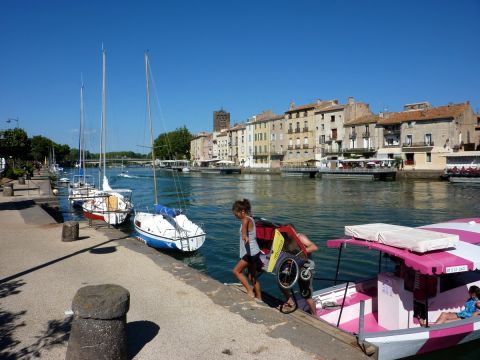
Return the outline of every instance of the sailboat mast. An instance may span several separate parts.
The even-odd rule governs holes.
[[[106,175],[106,54],[104,49],[102,49],[102,140],[103,168],[104,178]]]
[[[83,172],[84,181],[85,183],[85,167],[84,160],[85,162],[84,155],[84,115],[84,88],[83,77],[82,80],[80,92],[80,119],[79,142],[79,173],[82,174]]]
[[[157,184],[155,166],[155,157],[153,137],[153,130],[151,113],[150,102],[149,79],[149,64],[148,53],[145,53],[145,57],[146,79],[146,86],[147,100],[148,112],[150,132],[150,142],[152,158],[152,164],[154,184],[154,188],[155,204],[158,204],[158,199]]]

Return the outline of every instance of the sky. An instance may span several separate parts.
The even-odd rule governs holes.
[[[145,152],[149,139],[145,84],[144,51],[149,51],[152,74],[152,107],[155,135],[185,126],[193,133],[212,130],[212,112],[222,107],[231,113],[231,122],[243,122],[249,117],[268,109],[282,114],[293,100],[298,105],[321,99],[338,99],[344,103],[349,96],[369,104],[372,111],[401,111],[405,103],[428,101],[435,106],[470,101],[475,112],[480,110],[480,48],[478,20],[480,15],[480,0],[437,1],[365,1],[247,0],[197,1],[167,0],[157,1],[41,0],[0,0],[0,130],[15,126],[14,117],[29,135],[44,135],[59,143],[77,147],[80,110],[80,84],[82,75],[85,82],[86,144],[90,151],[98,152],[101,106],[101,45],[107,53],[107,150]]]

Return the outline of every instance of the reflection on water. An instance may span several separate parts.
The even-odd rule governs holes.
[[[162,205],[185,208],[192,221],[203,224],[207,234],[206,244],[196,253],[188,256],[180,254],[173,255],[189,265],[202,271],[223,282],[235,281],[230,271],[236,263],[238,256],[238,234],[239,222],[231,215],[231,205],[236,199],[247,198],[251,200],[254,214],[282,223],[291,222],[320,246],[320,250],[314,256],[317,266],[317,276],[332,278],[334,270],[337,250],[324,248],[325,240],[342,236],[344,226],[371,222],[383,222],[411,226],[417,226],[462,217],[480,216],[480,193],[476,187],[465,185],[454,185],[447,182],[414,181],[383,182],[316,179],[270,175],[225,175],[192,173],[179,175],[159,170],[157,174],[159,201]],[[112,187],[133,189],[133,201],[136,209],[152,208],[154,200],[151,169],[128,168],[128,177],[118,176],[121,169],[109,169],[109,177]],[[342,258],[342,277],[355,279],[372,276],[378,271],[378,255],[367,250],[349,249]],[[276,287],[267,274],[262,281],[263,288],[276,293]],[[133,232],[133,225],[129,223],[121,228],[127,232]],[[314,287],[326,286],[331,284],[319,282]],[[176,193],[181,188],[181,194]]]

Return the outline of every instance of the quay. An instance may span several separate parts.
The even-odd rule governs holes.
[[[318,177],[323,178],[350,179],[384,180],[395,180],[396,176],[397,170],[393,168],[344,168],[300,167],[285,167],[280,170],[283,176],[308,176],[312,178]]]
[[[38,203],[57,200],[50,194],[50,180],[39,178],[37,191],[24,190],[15,182],[15,195],[11,197],[0,195],[0,315],[1,322],[0,358],[38,357],[52,359],[64,359],[69,337],[71,318],[68,314],[74,294],[81,286],[112,283],[123,286],[131,292],[131,303],[127,318],[128,347],[131,358],[140,359],[227,359],[250,359],[254,358],[277,359],[293,358],[304,359],[367,359],[356,343],[355,337],[329,326],[300,311],[287,315],[258,301],[249,298],[235,286],[227,286],[120,232],[97,222],[90,228],[86,222],[80,222],[80,240],[68,242],[61,242],[62,224],[55,221]]]

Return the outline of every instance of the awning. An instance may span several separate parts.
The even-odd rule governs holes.
[[[430,275],[437,274],[435,275],[469,271],[480,270],[480,246],[476,245],[480,243],[480,218],[475,218],[471,219],[461,219],[443,223],[429,225],[421,227],[421,229],[430,230],[443,233],[457,235],[460,240],[457,245],[453,248],[428,252],[421,254],[412,252],[408,250],[370,241],[354,239],[339,239],[327,241],[327,246],[333,248],[338,248],[343,245],[353,245],[383,252],[395,256],[404,260],[406,266],[410,267],[421,273]]]

